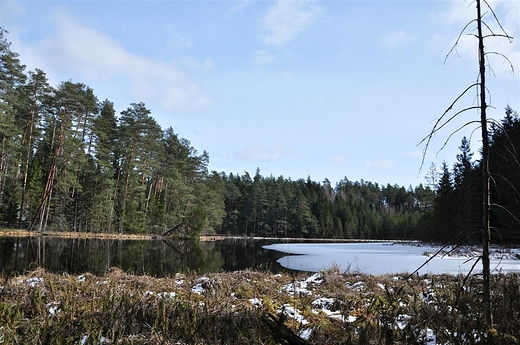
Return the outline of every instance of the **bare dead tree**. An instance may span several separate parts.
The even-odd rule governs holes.
[[[434,136],[461,114],[473,110],[480,112],[480,119],[467,122],[452,132],[442,146],[440,150],[444,148],[454,134],[469,126],[474,124],[481,128],[482,144],[482,157],[481,162],[483,191],[482,244],[482,254],[480,258],[482,262],[483,290],[483,309],[486,326],[489,330],[493,327],[490,286],[490,257],[489,248],[491,240],[490,216],[491,208],[490,185],[491,177],[489,169],[489,143],[488,120],[487,110],[488,106],[486,98],[486,66],[490,66],[488,56],[497,55],[509,63],[513,74],[514,68],[510,60],[504,55],[498,52],[485,50],[484,41],[489,38],[504,38],[512,42],[512,37],[507,34],[487,0],[475,0],[476,8],[476,18],[466,24],[446,57],[445,61],[455,50],[461,38],[471,26],[476,24],[476,33],[472,32],[467,34],[475,37],[478,42],[478,63],[479,71],[477,81],[466,88],[449,106],[435,123],[431,131],[419,144],[424,146],[421,168],[424,163],[427,151]],[[468,91],[476,89],[479,104],[464,108],[452,114],[453,108]],[[482,4],[484,4],[492,15],[501,32],[495,32],[482,18],[487,14],[482,12]]]

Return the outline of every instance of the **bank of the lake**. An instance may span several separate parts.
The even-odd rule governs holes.
[[[1,340],[7,344],[208,344],[280,344],[286,338],[304,344],[431,344],[461,343],[517,344],[520,337],[520,277],[516,274],[492,276],[493,302],[495,329],[484,330],[481,310],[481,278],[477,276],[430,275],[424,276],[344,274],[334,269],[318,273],[285,273],[275,274],[250,270],[207,274],[203,276],[178,274],[165,278],[131,275],[115,269],[100,277],[88,273],[76,275],[49,273],[41,268],[22,276],[3,277],[0,293]]]
[[[38,237],[43,236],[47,237],[70,238],[106,239],[119,240],[145,240],[168,239],[173,237],[164,237],[159,234],[137,234],[115,233],[79,232],[63,231],[31,231],[24,229],[10,229],[0,228],[0,237]],[[266,240],[278,242],[306,242],[329,243],[347,243],[370,242],[388,242],[388,240],[360,239],[342,239],[320,238],[296,238],[274,237],[238,236],[215,234],[199,235],[196,240],[203,241],[210,241],[233,240],[241,241],[246,240]],[[395,240],[392,242],[401,243],[417,243],[420,241],[404,240]],[[182,237],[181,239],[191,239]],[[177,239],[177,237],[172,238]]]

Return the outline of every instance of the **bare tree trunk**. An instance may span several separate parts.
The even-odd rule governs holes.
[[[489,140],[488,135],[486,110],[487,106],[486,102],[485,69],[485,62],[484,39],[482,29],[481,0],[476,0],[477,12],[478,47],[480,86],[480,107],[482,139],[482,163],[483,203],[483,218],[482,222],[483,240],[482,269],[483,267],[483,302],[485,321],[489,330],[492,326],[491,300],[490,297],[490,260],[489,256],[490,234],[490,224],[489,220],[490,212],[490,182],[489,159]]]
[[[26,193],[27,189],[28,177],[29,166],[32,148],[33,140],[33,134],[35,110],[33,105],[31,108],[31,114],[28,122],[25,127],[24,132],[21,143],[22,147],[24,145],[27,131],[29,127],[29,131],[27,143],[27,153],[25,159],[25,165],[23,175],[22,194],[21,196],[20,207],[19,228],[21,228],[25,204]]]

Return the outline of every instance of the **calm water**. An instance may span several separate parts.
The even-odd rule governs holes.
[[[124,240],[70,239],[47,237],[16,238],[0,237],[0,264],[4,273],[21,273],[41,266],[51,272],[60,273],[65,272],[75,274],[89,272],[103,276],[111,267],[117,267],[127,272],[138,274],[146,274],[159,277],[171,276],[178,272],[194,271],[202,274],[208,272],[231,271],[253,268],[275,272],[288,269],[315,272],[335,266],[344,271],[360,272],[370,274],[378,274],[412,272],[428,259],[422,254],[426,251],[435,252],[437,248],[431,247],[393,244],[389,243],[275,243],[271,240],[233,239],[209,242],[161,240],[138,241]],[[419,271],[422,273],[466,273],[474,262],[467,262],[467,258],[436,258]],[[515,271],[520,273],[520,260],[496,260],[491,260],[492,267],[505,272]]]
[[[178,272],[195,271],[199,273],[240,270],[250,268],[269,270],[274,272],[284,269],[275,261],[283,255],[278,252],[265,249],[261,247],[274,241],[232,240],[226,240],[209,242],[161,240],[139,241],[123,240],[75,239],[70,239],[47,237],[16,238],[0,237],[0,264],[4,273],[13,272],[21,273],[39,267],[43,267],[51,272],[60,273],[65,272],[74,274],[89,272],[98,275],[103,275],[112,267],[117,267],[125,271],[137,274],[146,274],[159,277],[173,275]]]

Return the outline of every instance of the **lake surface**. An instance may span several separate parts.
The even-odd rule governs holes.
[[[117,267],[127,272],[138,274],[146,274],[158,277],[171,276],[178,272],[194,271],[199,273],[241,270],[251,268],[276,272],[284,269],[275,261],[284,254],[261,247],[274,241],[265,241],[242,239],[227,240],[206,242],[178,240],[118,240],[96,239],[76,239],[49,237],[0,237],[0,264],[4,273],[22,273],[42,266],[50,272],[78,274],[88,272],[98,275],[104,275],[111,267]]]
[[[428,257],[423,254],[427,252],[436,252],[439,247],[389,243],[285,243],[266,245],[264,248],[287,254],[291,254],[278,259],[278,263],[287,269],[317,272],[335,266],[342,271],[358,272],[367,274],[408,273],[413,272],[427,261]],[[469,261],[467,257],[435,257],[419,271],[420,274],[431,273],[448,273],[452,274],[467,273],[474,263],[474,259]],[[492,258],[490,267],[496,272],[520,272],[520,260]],[[481,271],[481,264],[477,263],[474,273]]]
[[[0,237],[0,264],[4,273],[23,273],[41,266],[51,272],[78,274],[89,272],[98,275],[104,275],[111,267],[117,267],[126,272],[137,274],[145,274],[158,277],[172,276],[179,272],[196,272],[200,274],[211,272],[257,269],[273,272],[283,271],[288,269],[315,272],[335,266],[344,271],[378,274],[412,272],[424,263],[428,258],[423,255],[425,251],[434,252],[439,248],[434,247],[375,242],[367,243],[278,243],[274,240],[230,239],[217,241],[145,240],[71,239],[41,236],[16,238]],[[419,273],[449,273],[454,274],[467,272],[473,263],[464,258],[435,258],[422,269]],[[492,259],[492,268],[497,268],[503,272],[520,271],[520,260],[500,260]],[[477,263],[478,270],[482,267]]]

